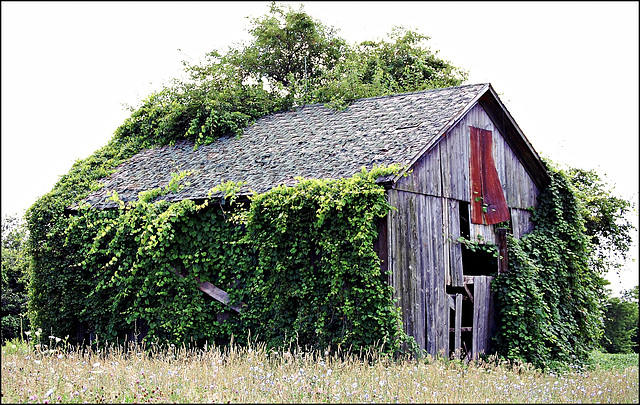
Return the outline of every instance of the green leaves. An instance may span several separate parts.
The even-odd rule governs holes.
[[[603,280],[598,269],[589,265],[590,249],[578,198],[564,173],[550,168],[551,183],[538,197],[538,204],[533,213],[534,230],[519,240],[508,237],[509,272],[498,276],[494,281],[498,297],[499,323],[498,331],[494,339],[499,353],[510,358],[516,357],[542,368],[554,367],[560,364],[584,364],[590,352],[595,348],[601,334],[601,312],[599,299],[602,293]]]

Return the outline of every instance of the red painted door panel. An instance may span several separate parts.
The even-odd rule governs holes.
[[[492,132],[487,130],[474,127],[470,127],[471,154],[470,159],[471,205],[471,222],[478,224],[485,224],[489,225],[509,220],[510,218],[509,211],[497,171],[493,157],[492,148]]]

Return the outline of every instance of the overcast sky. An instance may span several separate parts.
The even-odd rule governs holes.
[[[351,43],[384,38],[394,24],[414,29],[430,37],[430,49],[439,51],[438,56],[469,72],[468,84],[490,82],[538,153],[559,163],[598,171],[614,188],[614,193],[638,204],[639,138],[638,2],[377,2],[307,2],[303,8],[313,17],[340,30],[338,34]],[[182,60],[196,61],[213,49],[224,51],[228,46],[248,39],[249,17],[259,17],[269,10],[268,2],[1,2],[2,33],[1,215],[21,214],[42,195],[47,193],[76,160],[88,157],[110,139],[115,129],[130,115],[122,104],[134,105],[181,72]],[[637,232],[631,258],[621,276],[610,276],[614,292],[638,284]],[[632,216],[637,227],[637,212]],[[300,2],[290,2],[296,9]]]

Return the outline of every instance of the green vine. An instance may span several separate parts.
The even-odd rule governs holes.
[[[279,345],[295,338],[299,344],[314,347],[350,345],[357,349],[385,343],[388,351],[397,350],[404,338],[400,325],[400,317],[373,246],[377,236],[376,220],[386,215],[389,209],[383,188],[374,182],[378,176],[397,172],[398,168],[376,168],[369,172],[365,170],[351,178],[338,180],[300,180],[295,187],[280,186],[266,193],[252,196],[248,205],[236,203],[236,193],[242,184],[225,183],[210,191],[210,195],[223,195],[227,203],[224,207],[207,200],[200,205],[188,200],[172,203],[156,198],[165,193],[177,190],[188,172],[176,173],[168,187],[141,193],[137,201],[124,204],[115,193],[111,198],[119,202],[118,209],[96,210],[86,204],[65,220],[66,228],[58,231],[64,238],[56,247],[64,250],[64,267],[58,267],[55,287],[48,283],[32,283],[34,324],[57,335],[75,335],[74,325],[83,324],[103,342],[125,339],[125,334],[143,323],[148,327],[147,340],[174,343],[223,341],[235,337],[257,336],[270,345]],[[198,290],[198,283],[206,281],[226,291],[233,306],[242,306],[243,310],[225,320],[218,317],[230,309]],[[56,307],[52,311],[49,304],[56,288],[65,288],[65,295],[55,295]]]
[[[509,271],[498,276],[494,281],[494,289],[497,293],[499,317],[498,332],[494,339],[500,354],[508,358],[524,360],[542,368],[553,368],[561,364],[583,364],[597,344],[601,331],[602,320],[599,297],[603,296],[603,280],[597,269],[589,267],[590,247],[585,231],[582,208],[569,181],[564,173],[552,168],[548,168],[552,183],[538,196],[538,206],[533,212],[534,230],[519,240],[508,236]]]

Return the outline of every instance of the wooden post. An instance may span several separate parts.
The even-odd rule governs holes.
[[[499,255],[498,262],[498,274],[506,273],[508,270],[508,260],[507,239],[506,235],[508,230],[505,228],[499,228],[496,230],[497,236],[497,242]]]
[[[454,334],[455,334],[454,340],[455,346],[454,344],[455,350],[455,358],[459,359],[460,355],[461,345],[461,334],[462,328],[461,330],[462,307],[462,294],[456,294],[455,299],[455,307],[456,305],[455,313],[455,330]]]

